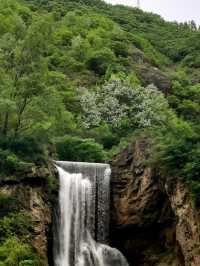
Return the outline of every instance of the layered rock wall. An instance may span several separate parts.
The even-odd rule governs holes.
[[[147,140],[140,140],[131,145],[112,160],[112,181],[111,185],[112,189],[111,241],[113,245],[120,249],[125,255],[129,259],[130,265],[139,266],[165,266],[169,265],[180,266],[200,266],[200,255],[199,222],[199,218],[194,208],[187,189],[185,185],[176,178],[160,178],[154,173],[152,169],[145,164],[149,157],[151,150]]]

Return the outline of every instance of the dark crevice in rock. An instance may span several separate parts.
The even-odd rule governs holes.
[[[167,256],[173,253],[174,256],[179,256],[174,249],[176,248],[175,230],[176,226],[176,219],[172,211],[168,201],[168,206],[164,206],[165,203],[163,195],[163,200],[160,201],[160,203],[154,205],[154,208],[147,209],[142,213],[143,217],[138,223],[132,224],[125,224],[112,226],[116,222],[114,221],[111,222],[111,233],[112,245],[116,247],[121,250],[128,260],[131,265],[155,265],[160,261],[161,257]],[[166,212],[164,217],[163,208]],[[129,215],[135,215],[134,213]],[[182,266],[185,264],[179,264]]]

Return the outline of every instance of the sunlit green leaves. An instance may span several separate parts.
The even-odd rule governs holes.
[[[22,266],[40,266],[41,264],[40,260],[39,259],[32,249],[28,244],[21,243],[16,237],[10,237],[1,245],[0,246],[0,265],[3,266],[19,265]]]

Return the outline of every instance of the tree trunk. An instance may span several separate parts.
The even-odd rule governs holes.
[[[21,122],[22,116],[25,110],[28,103],[27,104],[27,100],[29,99],[25,98],[23,103],[18,113],[17,122],[15,129],[15,136],[17,136],[19,129],[21,125]]]

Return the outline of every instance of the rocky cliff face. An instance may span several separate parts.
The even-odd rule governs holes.
[[[152,169],[145,165],[145,162],[148,158],[151,151],[147,141],[143,140],[136,142],[117,156],[112,161],[112,199],[111,240],[112,244],[121,250],[129,260],[130,265],[139,266],[166,266],[170,265],[177,266],[200,266],[200,261],[199,218],[190,198],[186,186],[175,178],[167,178],[164,180],[155,175]]]
[[[111,192],[111,244],[121,250],[128,259],[130,264],[136,266],[200,266],[200,243],[199,230],[200,221],[199,216],[192,203],[187,188],[181,181],[176,178],[161,178],[149,167],[145,163],[149,156],[151,151],[150,146],[146,140],[140,140],[131,145],[112,159],[111,165],[112,169]],[[52,191],[49,194],[49,184],[47,184],[48,177],[52,174],[54,174],[52,169],[45,167],[40,168],[33,168],[29,171],[21,174],[20,178],[12,177],[0,178],[0,194],[9,195],[17,199],[21,211],[28,213],[32,218],[34,225],[30,242],[42,259],[44,266],[53,265],[52,252],[52,221],[53,207],[51,199]]]
[[[29,171],[25,173],[21,173],[20,179],[14,176],[6,177],[0,177],[0,194],[9,197],[11,197],[16,200],[18,209],[19,212],[23,212],[31,217],[31,221],[34,225],[30,233],[31,237],[30,240],[31,244],[37,253],[40,257],[44,266],[51,265],[52,257],[52,233],[51,229],[52,225],[52,216],[53,210],[51,202],[49,197],[47,180],[50,175],[52,170],[45,167],[34,167],[29,169]]]

